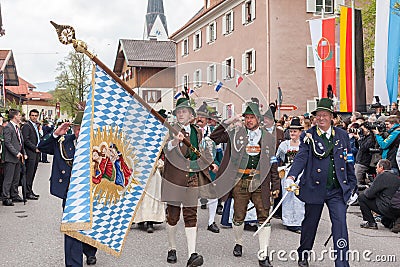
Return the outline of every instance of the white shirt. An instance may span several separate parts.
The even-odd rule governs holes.
[[[321,132],[322,134],[326,133],[326,138],[329,140],[331,136],[332,132],[332,127],[329,127],[329,128],[326,132],[324,131],[320,128],[318,128]]]

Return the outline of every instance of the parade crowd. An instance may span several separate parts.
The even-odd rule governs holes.
[[[243,244],[243,230],[257,231],[259,244],[258,259],[259,266],[272,266],[268,253],[271,230],[270,217],[280,220],[288,230],[299,234],[298,266],[309,266],[309,253],[312,249],[324,205],[328,206],[332,228],[333,245],[337,255],[343,255],[349,250],[349,246],[339,246],[338,241],[343,239],[349,244],[346,214],[348,205],[359,206],[363,219],[359,227],[377,231],[379,222],[394,233],[400,232],[400,180],[399,176],[400,156],[400,113],[396,102],[386,111],[379,103],[373,106],[376,111],[368,115],[355,112],[348,116],[334,112],[332,99],[322,98],[313,112],[296,116],[280,115],[274,103],[270,104],[267,111],[263,113],[257,100],[248,103],[244,112],[223,121],[215,109],[204,102],[196,109],[188,98],[179,98],[172,114],[175,119],[173,126],[178,134],[170,133],[154,170],[142,202],[134,219],[135,226],[152,233],[158,228],[157,224],[166,223],[168,249],[165,260],[169,263],[178,263],[178,252],[184,250],[176,241],[178,222],[183,214],[188,253],[187,266],[200,266],[206,261],[196,249],[197,225],[197,208],[208,209],[208,230],[216,234],[220,233],[220,227],[232,228],[232,254],[239,259],[245,251]],[[33,192],[36,171],[39,162],[47,162],[47,154],[54,155],[50,180],[50,193],[62,199],[64,209],[71,172],[73,156],[83,114],[79,112],[73,123],[65,122],[53,128],[47,121],[39,122],[39,112],[34,109],[29,112],[29,119],[23,120],[19,110],[10,109],[0,129],[1,143],[1,188],[3,206],[13,206],[15,202],[38,201],[40,196]],[[65,266],[82,266],[84,253],[88,265],[96,264],[96,248],[65,235]],[[348,259],[336,257],[335,266],[349,266]],[[167,120],[169,116],[164,109],[158,113]],[[183,143],[184,139],[190,141],[191,147]],[[216,214],[222,215],[220,221],[216,221]],[[18,191],[22,185],[22,196]]]

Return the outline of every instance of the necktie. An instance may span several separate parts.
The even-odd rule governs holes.
[[[19,127],[16,125],[15,127],[17,136],[19,141],[20,147],[22,144],[21,138],[20,134]]]

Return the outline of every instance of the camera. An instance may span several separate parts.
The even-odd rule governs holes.
[[[376,129],[380,132],[385,132],[386,130],[386,126],[384,122],[381,122],[378,121],[374,122],[365,122],[364,125],[368,130],[372,130]]]
[[[360,128],[350,128],[349,127],[348,132],[351,133],[359,135],[363,133],[363,130]]]

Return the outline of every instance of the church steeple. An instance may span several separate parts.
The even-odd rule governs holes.
[[[148,39],[157,38],[157,40],[168,40],[168,34],[167,23],[166,18],[164,14],[163,0],[148,0],[147,12],[146,17],[145,27],[143,39]]]

